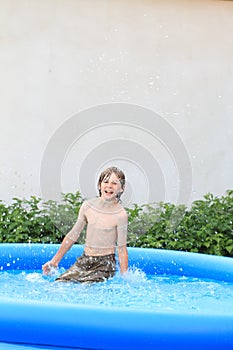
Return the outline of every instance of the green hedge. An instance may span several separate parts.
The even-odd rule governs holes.
[[[141,205],[134,205],[130,208],[126,208],[129,216],[129,222],[128,245],[134,247],[145,247],[178,250],[226,256],[233,257],[233,190],[229,190],[223,197],[214,197],[211,193],[207,194],[200,200],[194,201],[190,209],[183,205],[177,205],[162,202],[158,203]],[[45,202],[40,198],[33,196],[28,199],[13,198],[12,203],[7,205],[0,201],[0,242],[5,242],[16,243],[22,242],[43,243],[60,243],[65,235],[73,225],[77,217],[80,207],[84,200],[81,196],[79,192],[63,194],[61,203],[50,201]],[[78,242],[83,244],[85,235],[85,230]]]
[[[36,243],[60,243],[65,235],[76,221],[79,210],[83,200],[79,192],[74,194],[70,193],[66,194],[62,194],[62,199],[61,204],[51,200],[46,202],[39,198],[32,196],[28,199],[13,198],[12,204],[6,205],[0,200],[0,242],[11,243],[23,243],[27,242]]]

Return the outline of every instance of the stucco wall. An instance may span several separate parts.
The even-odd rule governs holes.
[[[188,203],[208,192],[220,195],[233,186],[232,137],[233,119],[233,1],[136,0],[132,1],[106,0],[45,0],[0,0],[0,94],[1,98],[0,109],[1,122],[0,133],[1,158],[0,177],[0,198],[7,201],[16,196],[41,195],[45,197],[56,196],[60,190],[64,192],[80,189],[84,197],[96,195],[95,184],[100,170],[111,163],[121,166],[125,172],[128,180],[125,196],[125,204],[158,200]],[[132,112],[140,115],[132,120]]]

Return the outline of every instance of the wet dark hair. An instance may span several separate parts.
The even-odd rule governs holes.
[[[123,172],[123,171],[118,168],[113,166],[106,169],[101,173],[99,178],[98,183],[99,196],[101,196],[101,193],[100,186],[103,180],[104,181],[105,179],[109,179],[112,173],[115,173],[119,180],[121,184],[122,189],[124,190],[125,184],[125,176]],[[122,192],[118,194],[117,199],[119,201],[121,196],[123,192]]]

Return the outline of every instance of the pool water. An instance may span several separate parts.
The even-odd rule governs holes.
[[[109,308],[121,308],[121,307],[133,309],[152,310],[160,312],[171,312],[216,314],[233,315],[233,283],[193,277],[188,277],[173,275],[147,275],[139,269],[135,268],[130,270],[123,278],[119,273],[113,278],[102,283],[86,284],[67,283],[55,282],[55,278],[65,270],[56,271],[51,277],[45,276],[39,271],[19,271],[13,270],[0,272],[0,298],[4,298],[18,301],[23,300],[50,302],[57,302],[81,305],[98,306]]]

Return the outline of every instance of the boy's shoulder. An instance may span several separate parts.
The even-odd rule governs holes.
[[[87,207],[96,207],[98,202],[98,198],[91,198],[93,199],[88,199],[83,202],[83,206],[84,205]]]
[[[127,218],[128,216],[126,209],[119,203],[118,205],[119,205],[117,212],[118,212],[119,216],[121,216],[123,219],[124,217]]]
[[[114,207],[114,211],[120,215],[121,216],[128,216],[127,212],[123,205],[122,206],[121,202],[117,202],[119,203],[116,203]]]

